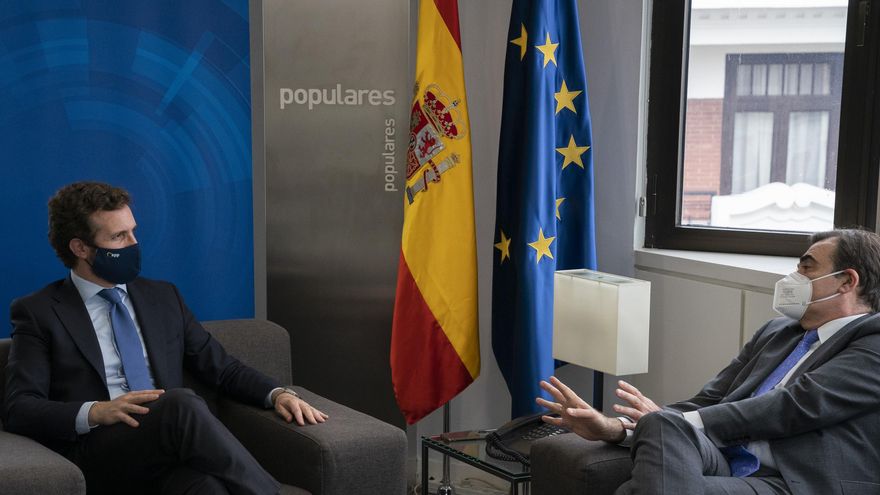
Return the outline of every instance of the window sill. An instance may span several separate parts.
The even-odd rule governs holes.
[[[775,284],[780,278],[796,269],[798,258],[790,257],[722,253],[642,248],[636,248],[635,253],[635,269],[669,275],[725,286],[754,290],[765,293],[772,293]]]

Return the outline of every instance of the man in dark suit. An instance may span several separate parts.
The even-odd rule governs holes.
[[[545,417],[545,421],[568,428],[586,439],[630,444],[634,465],[631,479],[616,491],[621,494],[640,493],[785,493],[826,495],[856,493],[880,493],[880,348],[880,239],[875,233],[856,230],[839,230],[815,234],[796,271],[778,282],[774,295],[774,309],[787,316],[770,321],[759,329],[734,360],[691,399],[660,408],[629,383],[621,381],[617,394],[626,404],[613,407],[626,418],[610,418],[594,410],[555,377],[541,384],[555,401],[536,400],[562,418]]]
[[[262,374],[228,355],[195,319],[172,284],[140,278],[140,255],[128,192],[106,184],[84,181],[61,188],[49,202],[49,239],[58,256],[71,271],[69,276],[36,292],[11,303],[12,341],[7,370],[5,426],[8,431],[32,437],[69,458],[84,472],[89,493],[277,494],[279,485],[209,411],[204,401],[189,389],[183,389],[183,370],[227,396],[261,407],[272,408],[288,422],[295,419],[299,425],[325,422],[327,416]]]

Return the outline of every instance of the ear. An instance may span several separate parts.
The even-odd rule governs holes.
[[[77,238],[72,238],[69,243],[69,248],[74,255],[78,258],[83,260],[87,260],[89,255],[89,247],[81,239]]]
[[[839,290],[843,293],[854,291],[858,289],[860,280],[859,275],[854,269],[848,268],[843,271],[840,275],[844,275],[848,276],[849,280],[841,286]]]

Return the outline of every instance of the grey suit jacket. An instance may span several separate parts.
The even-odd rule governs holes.
[[[62,453],[76,440],[75,418],[84,401],[109,400],[102,355],[94,329],[84,303],[69,277],[54,283],[35,293],[16,300],[11,304],[12,341],[6,373],[5,426],[8,431],[31,437]],[[126,284],[143,334],[156,386],[165,389],[182,387],[184,369],[210,387],[241,401],[261,406],[269,393],[278,383],[228,355],[221,346],[198,322],[183,302],[176,288],[170,283],[139,278]]]
[[[753,440],[768,440],[780,472],[794,494],[822,495],[864,493],[880,494],[880,314],[870,314],[849,323],[824,343],[799,366],[785,386],[754,398],[749,397],[757,387],[796,346],[804,331],[798,323],[788,318],[780,318],[770,321],[759,330],[736,358],[693,398],[667,407],[681,412],[699,410],[707,436],[720,446],[746,443]]]

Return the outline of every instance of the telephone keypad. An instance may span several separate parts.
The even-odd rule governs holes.
[[[528,431],[522,438],[525,440],[535,440],[549,436],[553,436],[564,433],[568,433],[568,430],[557,426],[545,423],[545,424],[539,426]]]

